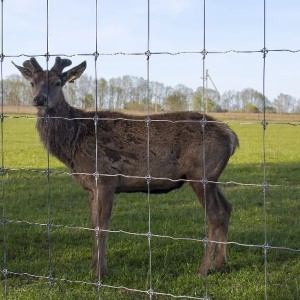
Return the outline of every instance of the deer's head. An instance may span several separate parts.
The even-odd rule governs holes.
[[[13,63],[16,67],[21,73],[24,78],[30,82],[32,88],[33,94],[33,105],[42,110],[54,108],[62,98],[61,99],[62,88],[67,81],[72,82],[81,76],[84,71],[86,67],[86,60],[77,66],[67,71],[63,72],[64,68],[72,64],[72,62],[68,59],[61,59],[60,57],[56,57],[55,65],[49,70],[43,70],[35,58],[33,57],[23,63],[23,67],[17,65]]]

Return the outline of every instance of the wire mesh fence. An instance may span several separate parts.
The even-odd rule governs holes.
[[[89,39],[93,49],[90,53],[52,53],[49,45],[51,26],[49,19],[51,0],[44,2],[44,14],[46,18],[45,43],[45,53],[21,53],[7,53],[5,46],[5,9],[7,1],[1,3],[2,20],[1,35],[1,82],[2,100],[1,127],[1,179],[2,209],[1,266],[3,295],[5,299],[11,299],[10,294],[15,288],[9,278],[27,278],[40,280],[48,284],[44,294],[51,299],[55,297],[57,282],[74,286],[81,285],[94,290],[94,298],[103,299],[112,299],[114,291],[124,291],[127,297],[138,299],[153,299],[159,297],[173,299],[212,299],[210,280],[209,275],[205,275],[201,281],[201,292],[187,291],[184,287],[184,282],[177,282],[183,289],[170,288],[173,292],[159,290],[159,281],[165,280],[159,276],[161,265],[157,265],[156,260],[167,253],[162,253],[160,242],[170,241],[195,245],[196,251],[205,252],[210,242],[218,248],[221,244],[232,245],[237,249],[242,248],[257,251],[262,259],[263,271],[257,276],[263,276],[264,299],[269,299],[269,256],[275,252],[280,262],[280,253],[286,252],[299,258],[299,241],[291,235],[288,245],[278,245],[274,236],[280,232],[283,220],[270,205],[276,206],[278,211],[288,212],[285,203],[276,203],[276,198],[289,191],[296,199],[299,194],[299,184],[291,183],[269,163],[269,153],[273,154],[272,163],[281,157],[279,153],[288,149],[269,149],[269,139],[276,137],[276,126],[282,125],[295,128],[293,136],[296,140],[300,122],[268,120],[265,102],[259,120],[255,121],[228,120],[224,122],[206,120],[205,116],[200,120],[173,120],[158,117],[154,118],[150,112],[151,101],[150,92],[151,68],[155,63],[155,56],[180,57],[196,55],[201,63],[201,70],[196,71],[203,88],[203,104],[205,100],[206,72],[208,61],[216,55],[259,55],[261,60],[257,63],[261,69],[261,79],[262,93],[265,97],[268,56],[270,52],[279,52],[288,55],[294,55],[300,52],[298,49],[267,49],[266,22],[267,14],[266,1],[262,1],[263,5],[263,43],[261,49],[251,50],[235,50],[215,51],[207,48],[207,38],[206,34],[207,14],[206,1],[200,1],[203,33],[202,49],[198,51],[151,51],[151,0],[145,1],[146,44],[144,52],[100,52],[98,36],[101,29],[98,16],[101,0],[90,3],[94,10],[94,35]],[[13,132],[9,134],[10,123],[25,120],[32,126],[34,121],[43,117],[21,116],[12,116],[4,113],[3,83],[5,63],[8,58],[34,57],[46,60],[47,70],[50,70],[49,61],[56,56],[71,58],[88,58],[93,64],[95,81],[97,82],[101,73],[101,58],[129,56],[135,59],[142,59],[146,76],[148,109],[143,117],[132,118],[123,115],[115,117],[101,117],[99,104],[97,100],[99,91],[96,83],[95,113],[89,117],[53,117],[67,122],[86,119],[94,123],[95,143],[94,171],[72,172],[66,171],[61,165],[53,161],[49,150],[42,163],[42,167],[37,167],[36,162],[16,166],[11,163],[5,142],[13,138]],[[204,146],[207,140],[206,129],[207,122],[227,124],[242,128],[242,145],[247,149],[247,140],[255,137],[247,136],[249,127],[257,127],[256,138],[260,140],[259,149],[250,149],[247,155],[259,150],[262,159],[258,167],[254,165],[243,166],[247,174],[256,173],[251,182],[242,174],[231,179],[209,182],[204,171],[203,177],[198,179],[155,177],[152,173],[151,149],[152,143],[150,131],[153,123],[180,124],[191,123],[202,126],[202,133],[199,137]],[[73,209],[66,205],[64,212],[59,212],[58,205],[61,194],[67,191],[71,193],[74,188],[53,190],[53,186],[59,187],[58,182],[72,186],[68,178],[82,176],[93,177],[97,199],[100,187],[99,178],[114,177],[129,179],[144,180],[147,187],[145,195],[140,196],[145,204],[143,218],[144,228],[131,230],[125,227],[105,229],[99,227],[98,213],[95,227],[86,226],[87,221],[75,216],[70,225],[63,223],[60,214],[66,214]],[[147,254],[138,262],[145,270],[144,287],[133,282],[123,285],[115,275],[116,282],[103,280],[100,270],[95,279],[90,274],[82,276],[79,271],[70,277],[70,269],[64,272],[58,271],[59,258],[57,254],[61,249],[70,251],[71,262],[74,242],[70,236],[79,232],[80,239],[87,240],[85,233],[99,235],[107,232],[113,237],[110,247],[113,252],[113,241],[124,238],[125,247],[135,247]],[[208,237],[207,203],[206,186],[211,183],[216,183],[225,188],[232,187],[235,193],[241,196],[240,188],[247,190],[247,195],[254,195],[254,210],[259,208],[260,212],[254,215],[253,230],[259,231],[261,243],[257,243],[251,234],[224,242],[212,240]],[[147,143],[145,162],[147,172],[143,175],[102,172],[99,168],[99,123],[112,122],[135,123],[144,130]],[[156,215],[160,209],[152,194],[152,184],[156,181],[163,181],[167,183],[198,183],[203,185],[204,200],[204,214],[197,216],[199,223],[202,222],[201,234],[187,235],[179,230],[171,235],[157,226]],[[23,204],[33,211],[31,220],[22,218],[22,201],[16,201],[15,207],[12,203],[14,198],[26,198],[34,197],[35,193],[45,200],[39,208],[30,207],[30,203]],[[19,261],[13,254],[14,250],[12,245],[17,242],[28,255],[26,259]],[[299,228],[299,218],[288,220],[296,233]],[[29,260],[33,252],[39,252],[43,259],[37,262]],[[37,181],[35,191],[26,189],[27,180]],[[13,236],[14,228],[21,228],[25,231],[18,236]],[[99,241],[96,237],[97,245],[97,260],[100,261]],[[202,156],[203,170],[207,164],[208,157]],[[290,166],[288,171],[297,173],[297,166]],[[273,219],[278,220],[275,227],[267,225]],[[61,246],[59,242],[65,237],[68,245]],[[242,218],[240,226],[234,221],[233,228],[245,225]],[[172,250],[171,260],[179,258]],[[25,242],[31,235],[35,243]],[[14,188],[18,179],[22,184],[18,188]],[[131,216],[128,222],[132,222],[138,216]],[[116,251],[114,255],[122,257],[123,253]],[[278,139],[284,139],[284,133],[280,133]],[[43,250],[31,249],[40,245]],[[288,208],[298,210],[298,205]],[[10,241],[12,236],[20,240]],[[100,210],[97,201],[95,209]],[[139,244],[140,239],[144,242],[143,246]],[[247,294],[246,298],[255,296]],[[25,197],[25,191],[30,195]],[[130,240],[130,246],[125,244]],[[80,296],[84,291],[79,291]]]

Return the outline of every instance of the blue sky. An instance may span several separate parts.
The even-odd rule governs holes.
[[[96,36],[98,50],[100,54],[131,53],[143,53],[147,50],[148,14],[148,0],[98,0],[98,21],[96,35],[96,0],[49,0],[49,27],[48,50],[51,55],[93,54],[96,50]],[[205,45],[208,52],[261,50],[264,46],[264,27],[263,0],[206,0],[206,16]],[[150,33],[149,48],[151,52],[167,52],[202,51],[204,46],[204,27],[203,0],[150,0]],[[3,3],[4,21],[3,52],[5,56],[32,55],[45,54],[47,50],[47,0],[5,0]],[[228,90],[240,90],[250,87],[262,92],[263,84],[263,53],[241,54],[230,52],[225,54],[207,54],[204,65],[221,94]],[[300,0],[266,0],[266,49],[271,50],[300,50]],[[173,86],[182,83],[194,89],[202,85],[202,73],[203,65],[202,54],[192,54],[168,55],[151,55],[149,63],[149,75],[151,81],[157,81]],[[281,93],[289,94],[298,99],[300,98],[300,52],[295,53],[270,51],[266,57],[266,95],[271,101]],[[100,55],[97,61],[97,77],[109,78],[125,75],[147,77],[147,63],[145,55]],[[3,77],[17,72],[11,64],[11,60],[21,65],[26,57],[5,57],[3,64]],[[82,56],[76,55],[72,58],[73,66],[86,59],[88,64],[87,74],[95,76],[95,64],[93,56]],[[42,66],[46,67],[45,60],[42,56],[39,60]],[[55,58],[50,58],[50,68]]]

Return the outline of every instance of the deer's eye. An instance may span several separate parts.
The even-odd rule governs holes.
[[[31,87],[34,87],[34,83],[32,82],[30,82]]]
[[[55,86],[58,87],[61,85],[61,82],[59,81],[55,83]]]

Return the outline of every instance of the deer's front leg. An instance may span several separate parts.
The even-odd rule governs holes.
[[[114,193],[114,189],[112,189],[112,185],[102,184],[98,184],[95,188],[93,192],[93,198],[91,204],[91,211],[92,225],[94,230],[93,237],[94,242],[92,264],[92,268],[94,268],[96,278],[103,278],[104,275],[107,274],[106,245],[107,232],[109,225],[113,202]]]

